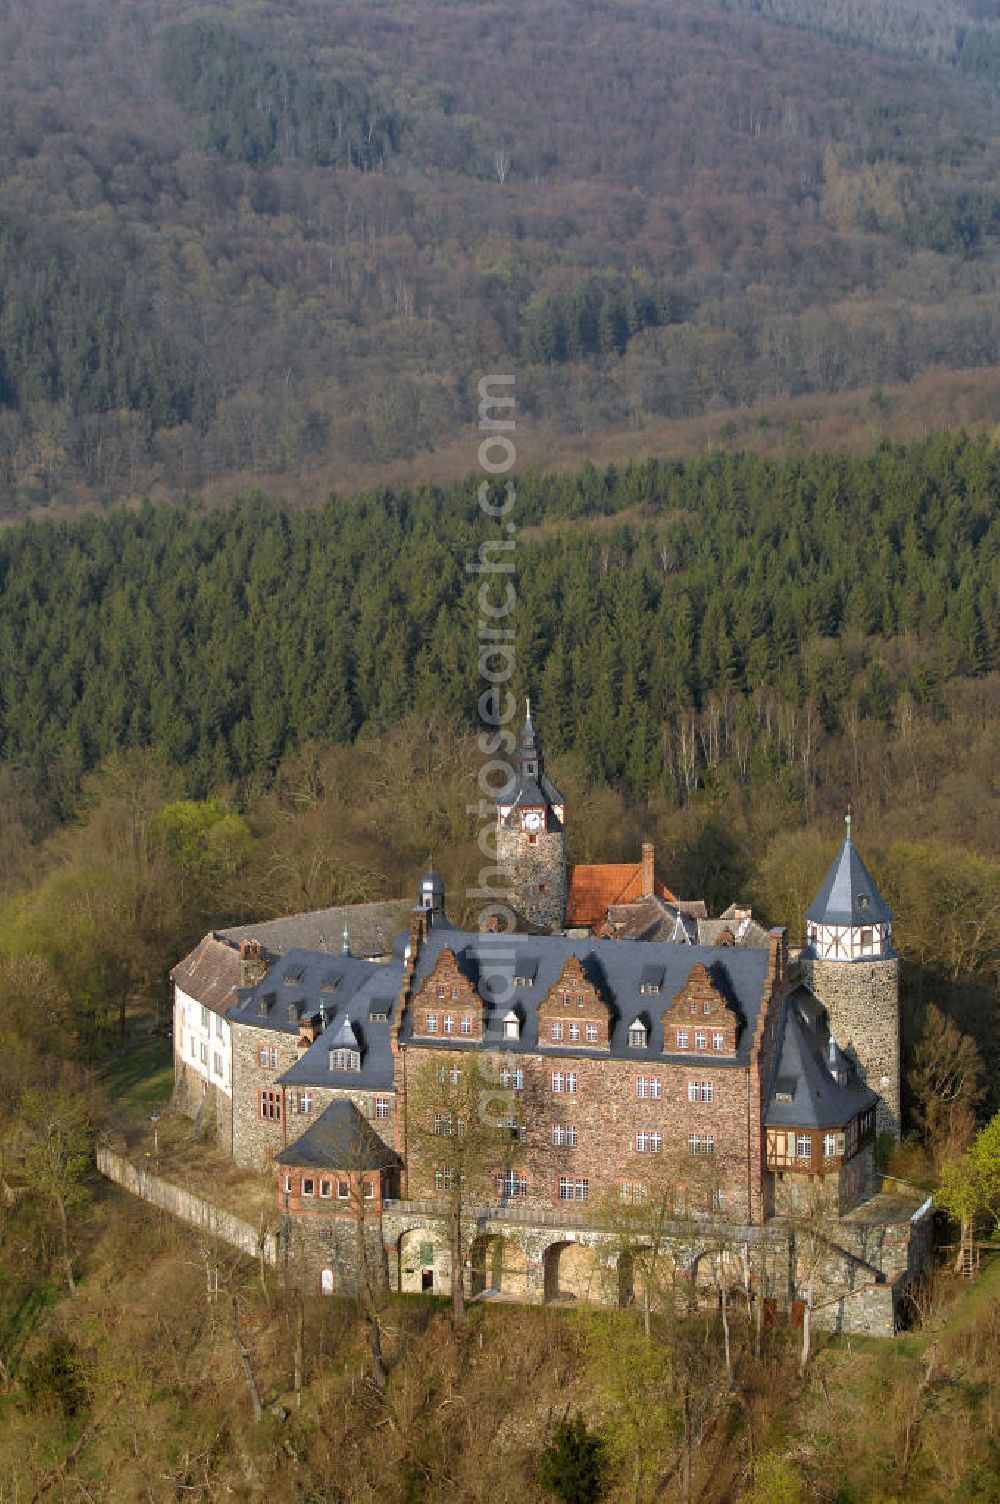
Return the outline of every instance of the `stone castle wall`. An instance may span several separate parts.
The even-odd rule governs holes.
[[[501,827],[497,834],[497,854],[498,864],[511,888],[513,908],[528,922],[544,928],[562,930],[565,921],[566,888],[565,836],[561,830],[539,832],[533,845],[528,835],[519,829],[511,830]]]
[[[299,1058],[298,1035],[234,1022],[232,1032],[233,1080],[233,1114],[232,1155],[238,1165],[259,1169],[265,1167],[281,1149],[304,1129],[304,1123],[292,1129],[287,1120],[286,1105],[282,1099],[281,1117],[274,1119],[261,1117],[260,1094],[263,1089],[273,1089],[283,1100],[284,1090],[277,1081]],[[261,1044],[277,1051],[276,1067],[261,1065],[259,1055]]]
[[[821,961],[802,957],[799,963],[801,977],[829,1011],[831,1028],[839,1045],[857,1061],[860,1078],[879,1095],[876,1116],[876,1131],[900,1137],[900,1040],[898,959],[894,957],[871,961]]]

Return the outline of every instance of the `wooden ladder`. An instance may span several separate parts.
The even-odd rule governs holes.
[[[979,1274],[980,1256],[978,1245],[972,1241],[962,1244],[960,1255],[959,1266],[959,1273],[966,1278],[974,1278]]]

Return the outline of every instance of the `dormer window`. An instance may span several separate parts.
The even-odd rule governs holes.
[[[640,1020],[636,1020],[629,1028],[628,1035],[628,1043],[631,1048],[642,1049],[646,1047],[647,1041],[647,1031],[645,1026]]]
[[[509,1040],[518,1040],[520,1036],[520,1022],[517,1013],[511,1010],[504,1016],[503,1023],[503,1038]]]
[[[361,1071],[361,1060],[360,1051],[347,1048],[336,1048],[329,1051],[330,1071]]]

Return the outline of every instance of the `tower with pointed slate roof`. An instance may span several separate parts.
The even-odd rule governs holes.
[[[898,958],[892,947],[892,913],[853,842],[850,815],[846,818],[846,837],[806,915],[807,941],[799,959],[802,979],[827,1010],[832,1036],[856,1063],[861,1080],[878,1094],[877,1131],[900,1135],[900,1026]]]
[[[518,738],[513,776],[497,798],[497,861],[510,890],[512,906],[524,921],[541,929],[561,930],[564,924],[566,905],[565,806],[563,797],[545,773],[542,742],[533,722],[528,701],[526,717]]]

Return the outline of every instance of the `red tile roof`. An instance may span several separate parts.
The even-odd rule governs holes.
[[[579,865],[570,868],[566,913],[566,926],[574,928],[595,926],[605,920],[609,906],[635,901],[643,897],[643,862],[636,863]],[[662,883],[654,879],[653,888],[655,895],[671,902],[676,902],[675,895]]]

